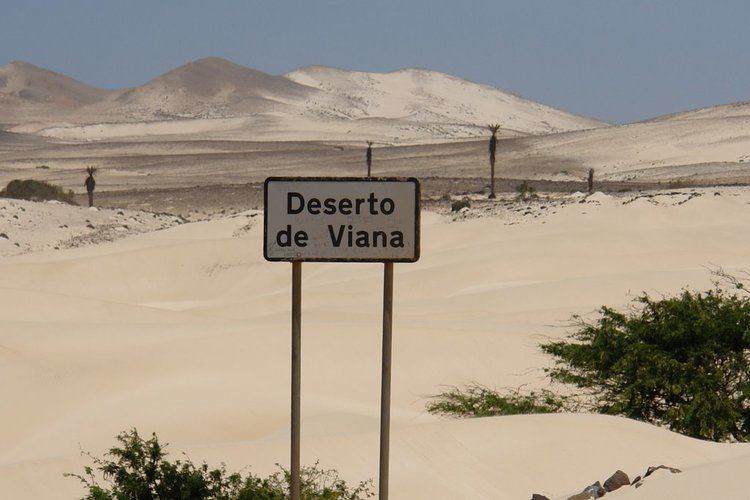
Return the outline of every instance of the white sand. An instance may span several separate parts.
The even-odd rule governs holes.
[[[448,385],[474,381],[497,386],[546,386],[542,369],[549,361],[536,346],[547,337],[561,337],[571,313],[588,314],[601,304],[625,305],[637,292],[672,293],[689,284],[703,289],[711,283],[705,265],[723,265],[728,271],[749,270],[747,218],[750,189],[711,190],[681,205],[641,200],[622,206],[623,199],[598,195],[593,203],[569,203],[552,213],[511,226],[501,215],[455,222],[433,214],[423,214],[423,260],[413,265],[397,265],[393,381],[392,493],[393,499],[528,498],[533,491],[560,499],[621,468],[632,477],[662,463],[685,470],[681,475],[656,477],[640,488],[612,494],[614,498],[747,498],[743,472],[750,463],[750,446],[699,442],[643,423],[595,415],[544,415],[465,420],[439,419],[424,412],[425,397]],[[98,453],[112,444],[115,433],[136,425],[144,434],[155,430],[177,454],[186,450],[194,460],[225,461],[232,470],[248,465],[261,474],[273,470],[273,462],[287,463],[288,434],[290,265],[266,263],[261,258],[262,227],[236,232],[248,221],[245,217],[183,225],[104,244],[61,251],[47,251],[0,259],[0,402],[0,492],[13,499],[60,499],[80,494],[77,483],[60,474],[81,469],[78,445]],[[376,476],[379,396],[381,265],[305,265],[303,269],[303,461],[337,468],[351,481]]]
[[[0,256],[10,256],[43,250],[62,249],[116,240],[137,234],[171,227],[183,223],[182,219],[166,214],[157,214],[141,211],[92,208],[69,205],[54,201],[39,203],[22,200],[0,198]]]

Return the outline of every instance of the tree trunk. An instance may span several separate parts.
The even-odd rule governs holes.
[[[491,174],[490,189],[490,193],[489,197],[490,199],[494,199],[496,198],[495,189],[495,162],[493,157],[490,162],[491,164]]]

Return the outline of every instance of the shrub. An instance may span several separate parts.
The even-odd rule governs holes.
[[[750,435],[750,298],[717,289],[700,294],[686,290],[676,297],[655,300],[645,294],[636,299],[637,309],[626,314],[605,306],[600,309],[601,317],[593,323],[579,322],[579,329],[567,339],[541,345],[543,350],[555,357],[557,366],[548,371],[553,380],[569,383],[590,392],[595,410],[603,413],[619,415],[667,426],[673,430],[693,437],[718,441],[728,439],[747,440]]]
[[[462,210],[464,208],[470,208],[470,202],[468,198],[464,198],[464,199],[452,201],[451,206],[451,211],[454,212],[458,212]]]
[[[146,441],[134,429],[117,435],[118,445],[110,449],[107,458],[96,457],[89,453],[83,453],[91,458],[94,465],[85,467],[83,474],[65,474],[80,480],[88,491],[83,500],[155,500],[159,499],[222,500],[282,500],[288,497],[290,474],[284,469],[264,478],[251,474],[229,473],[223,464],[220,468],[210,469],[206,463],[196,465],[188,458],[171,462],[166,459],[166,445],[162,445],[155,434]],[[301,497],[306,500],[353,500],[372,497],[372,481],[366,481],[352,487],[342,480],[334,470],[322,470],[317,464],[301,469]],[[100,485],[99,476],[104,481]]]
[[[516,186],[516,191],[518,194],[518,199],[522,200],[526,200],[537,197],[534,187],[530,185],[527,181],[523,181],[521,184]]]
[[[568,410],[570,406],[568,399],[557,395],[548,390],[532,391],[525,394],[518,389],[500,392],[477,384],[472,384],[462,389],[454,387],[447,391],[432,397],[427,406],[427,412],[434,414],[457,417],[478,417],[540,413],[554,413]]]
[[[66,192],[59,186],[53,185],[43,181],[31,180],[20,180],[16,179],[11,181],[7,184],[6,188],[0,191],[0,196],[10,198],[34,201],[40,201],[55,200],[71,204],[75,204],[73,191]]]

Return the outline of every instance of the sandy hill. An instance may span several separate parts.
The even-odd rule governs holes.
[[[15,123],[54,118],[59,119],[64,118],[66,114],[74,112],[87,105],[98,102],[110,95],[109,91],[90,86],[61,74],[44,69],[25,62],[14,62],[0,66],[0,123]]]
[[[113,106],[107,113],[113,117],[122,116],[140,117],[144,119],[165,118],[229,117],[246,115],[283,108],[281,105],[290,101],[297,101],[317,92],[313,89],[298,84],[283,77],[275,76],[235,64],[224,59],[212,57],[195,61],[176,68],[141,86],[123,91],[105,105]]]
[[[599,176],[614,180],[666,181],[671,180],[693,181],[750,182],[750,115],[724,116],[727,107],[703,110],[705,118],[672,118],[632,124],[507,141],[501,145],[500,161],[504,164],[499,174],[520,177],[554,178],[585,177],[588,168],[595,168]]]
[[[436,142],[484,135],[487,123],[501,123],[503,137],[585,129],[605,125],[598,121],[573,115],[519,97],[499,89],[433,71],[409,69],[386,73],[365,73],[321,67],[303,68],[282,76],[271,75],[217,58],[206,58],[186,64],[140,86],[116,91],[104,91],[79,84],[75,106],[67,105],[64,98],[45,98],[49,90],[24,88],[25,79],[17,75],[13,92],[37,95],[38,108],[34,114],[15,113],[8,122],[16,124],[12,131],[33,133],[72,140],[174,135],[189,137],[265,140],[374,140],[384,142]],[[13,74],[19,73],[15,65],[10,65]]]
[[[324,98],[314,104],[318,109],[350,118],[379,117],[429,123],[458,124],[470,126],[483,126],[489,123],[499,123],[506,133],[537,134],[597,127],[602,126],[602,122],[574,115],[528,100],[494,87],[474,83],[443,73],[422,69],[407,69],[386,73],[368,73],[318,66],[311,66],[288,73],[287,77],[299,83],[324,90]]]
[[[745,117],[750,116],[750,101],[744,101],[740,102],[732,103],[727,104],[700,108],[683,112],[666,115],[656,118],[652,121],[671,121],[691,119],[721,118]]]

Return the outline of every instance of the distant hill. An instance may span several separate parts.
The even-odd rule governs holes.
[[[68,113],[75,112],[88,105],[100,102],[110,96],[113,92],[90,86],[68,77],[24,62],[13,62],[0,67],[0,122],[9,123],[56,119],[64,119]]]
[[[112,102],[106,103],[112,107],[109,113],[113,116],[129,114],[149,119],[158,118],[195,118],[232,117],[273,110],[283,103],[300,100],[317,93],[314,89],[300,85],[284,77],[271,75],[235,64],[220,58],[206,58],[183,65],[156,78],[139,87],[123,90]]]
[[[220,58],[208,58],[185,64],[138,87],[119,90],[102,90],[25,63],[14,63],[0,67],[0,102],[9,103],[0,110],[0,123],[11,124],[10,130],[70,139],[96,139],[153,135],[173,135],[272,140],[362,140],[366,138],[386,142],[436,142],[484,135],[487,123],[501,123],[501,137],[510,137],[594,128],[607,124],[567,113],[517,96],[499,89],[428,70],[408,69],[387,73],[364,73],[317,66],[303,68],[282,76],[275,76],[241,66]]]
[[[750,117],[750,101],[739,102],[701,108],[693,110],[661,116],[649,121],[670,121],[696,119],[705,119],[746,117]]]
[[[309,106],[331,114],[353,119],[376,117],[427,123],[457,124],[472,126],[499,123],[504,131],[522,134],[537,134],[593,128],[603,126],[602,122],[570,114],[517,96],[511,93],[490,86],[474,83],[443,73],[421,69],[405,69],[388,73],[371,73],[351,71],[319,66],[312,66],[287,73],[287,77],[299,83],[319,89],[323,92],[323,100]]]

